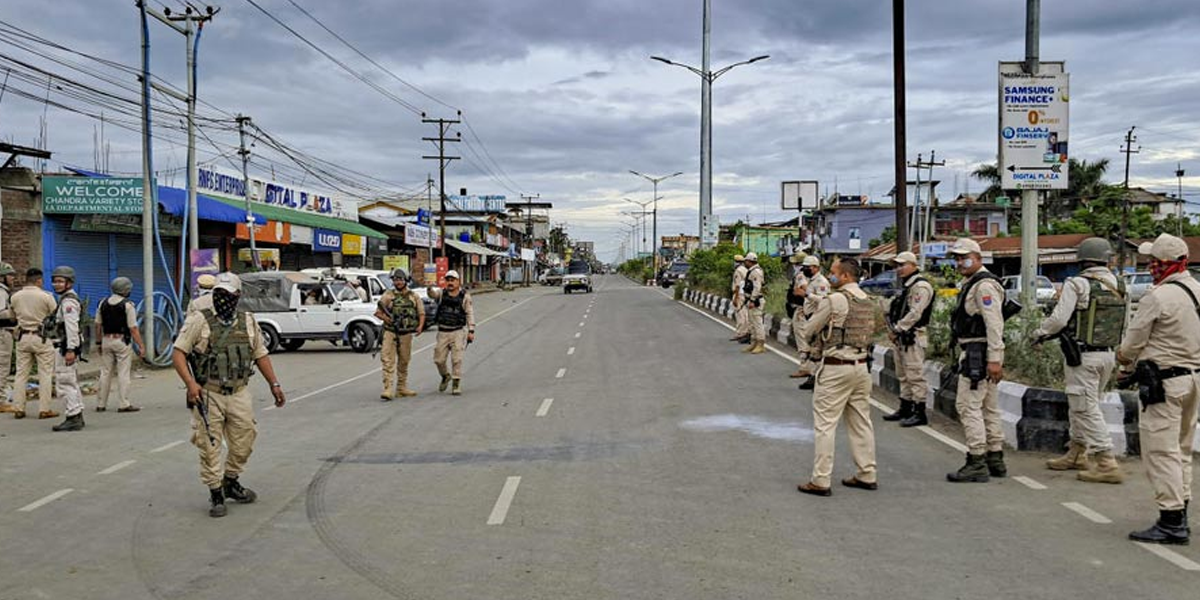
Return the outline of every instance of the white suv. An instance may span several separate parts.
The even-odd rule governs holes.
[[[383,323],[374,317],[376,302],[363,302],[344,280],[322,278],[307,273],[279,271],[242,274],[243,290],[241,306],[253,313],[263,333],[265,347],[272,352],[279,349],[296,350],[309,340],[321,340],[339,344],[344,343],[360,353],[373,351],[380,337]]]

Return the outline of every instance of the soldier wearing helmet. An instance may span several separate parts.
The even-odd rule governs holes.
[[[59,296],[55,320],[55,329],[54,336],[57,348],[54,376],[55,394],[65,402],[65,418],[63,422],[53,427],[53,431],[60,432],[78,431],[83,429],[85,424],[83,417],[84,405],[77,375],[77,362],[83,351],[83,339],[80,324],[82,305],[78,295],[74,290],[76,275],[74,269],[69,266],[58,266],[52,272],[52,287]]]
[[[416,392],[408,388],[408,370],[411,358],[413,337],[420,335],[424,329],[425,317],[423,303],[420,297],[408,287],[408,275],[403,268],[395,268],[390,274],[394,287],[385,292],[379,300],[375,316],[385,323],[381,349],[382,373],[383,382],[381,400],[389,401],[397,397],[416,397]]]
[[[144,346],[137,323],[136,307],[129,298],[133,289],[133,282],[125,277],[118,277],[110,283],[112,295],[100,303],[95,316],[96,337],[101,343],[100,387],[96,412],[105,412],[114,377],[118,388],[119,400],[118,413],[138,412],[140,407],[132,405],[129,399],[130,382],[135,343],[138,355],[144,358],[145,354]]]
[[[10,401],[7,375],[11,367],[13,355],[13,330],[16,326],[17,322],[10,303],[11,289],[14,284],[15,269],[9,263],[0,263],[0,413],[16,411]]]
[[[44,281],[42,269],[30,268],[25,272],[25,286],[11,296],[11,307],[17,321],[16,366],[13,394],[13,412],[15,420],[25,418],[27,383],[36,362],[38,373],[39,419],[55,418],[60,414],[51,409],[55,363],[55,354],[51,336],[45,329],[44,324],[55,315],[57,305],[53,296],[43,289]]]

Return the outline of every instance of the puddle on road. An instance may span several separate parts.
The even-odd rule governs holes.
[[[680,424],[682,428],[701,432],[740,431],[761,438],[773,440],[793,442],[804,442],[813,440],[813,430],[794,422],[777,422],[754,416],[726,414],[703,417],[689,420]]]

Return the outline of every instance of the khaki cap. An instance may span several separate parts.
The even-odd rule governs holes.
[[[808,266],[819,267],[820,263],[819,259],[815,256],[810,255],[806,257],[803,261],[802,266]]]
[[[454,279],[456,280],[460,279],[459,274],[456,270],[449,270],[445,275],[445,279]]]
[[[892,263],[901,264],[907,263],[910,264],[918,264],[918,260],[915,254],[908,251],[900,253],[892,259]]]
[[[807,258],[807,254],[803,252],[799,252],[792,254],[788,261],[792,264],[802,264],[805,259]]]
[[[216,276],[209,274],[202,274],[197,279],[198,286],[202,289],[211,290],[215,286],[216,282]]]
[[[215,277],[214,290],[219,289],[234,293],[240,293],[242,285],[240,278],[235,274],[231,272],[222,272]]]
[[[1138,249],[1139,253],[1152,256],[1154,258],[1165,261],[1173,261],[1183,257],[1188,257],[1189,251],[1187,244],[1181,239],[1169,234],[1163,233],[1152,242],[1143,242]]]
[[[734,256],[734,260],[737,262],[743,262],[745,259],[744,255],[738,254]]]
[[[973,254],[983,254],[979,243],[972,239],[968,238],[959,238],[951,248],[949,251],[950,254],[960,255]]]
[[[756,253],[752,252],[746,254],[744,260],[752,262],[758,262],[758,258]]]

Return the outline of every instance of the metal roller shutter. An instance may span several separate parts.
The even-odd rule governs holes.
[[[50,290],[51,270],[57,266],[72,266],[76,273],[75,290],[85,305],[85,309],[89,315],[93,315],[100,301],[108,295],[110,280],[108,276],[109,248],[109,240],[110,234],[70,231],[70,220],[61,220],[57,218],[47,218],[42,225],[49,230],[48,243],[45,248],[45,267],[46,287]]]

